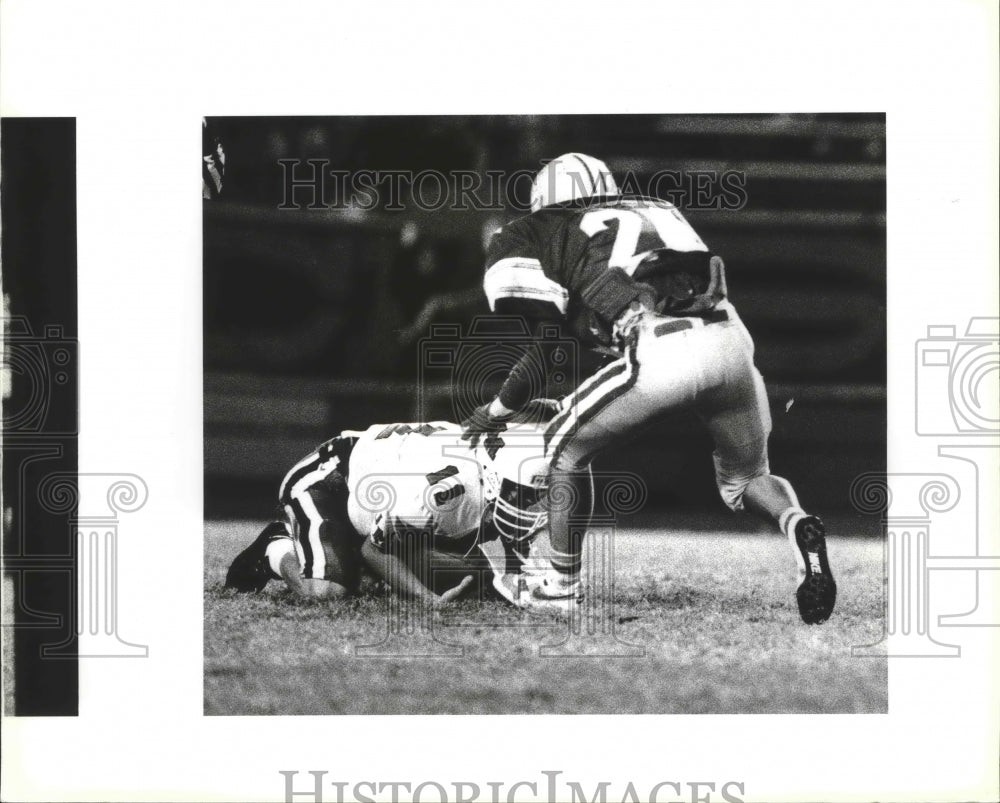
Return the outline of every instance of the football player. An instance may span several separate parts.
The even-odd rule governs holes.
[[[477,575],[491,576],[493,589],[513,603],[524,586],[516,578],[530,542],[544,525],[543,495],[548,471],[540,427],[512,427],[506,439],[485,440],[473,454],[461,442],[461,428],[448,422],[429,423],[376,425],[363,432],[345,432],[327,441],[294,466],[280,485],[279,496],[285,516],[267,526],[253,543],[232,562],[225,585],[243,591],[258,591],[271,579],[283,579],[293,592],[308,596],[344,597],[357,591],[364,564],[402,596],[441,605],[469,592]],[[496,574],[477,546],[498,536],[504,548],[503,568]]]
[[[548,512],[554,569],[532,593],[534,604],[565,609],[581,599],[580,573],[582,542],[592,510],[591,484],[583,470],[604,448],[637,436],[641,429],[669,411],[690,407],[701,417],[713,438],[716,479],[722,499],[733,511],[749,510],[770,520],[789,538],[800,572],[796,596],[802,620],[820,624],[832,614],[837,588],[828,562],[824,527],[819,518],[804,512],[789,482],[770,473],[767,449],[771,420],[764,383],[753,362],[754,344],[728,297],[724,265],[672,204],[657,199],[621,195],[606,164],[585,154],[569,153],[554,159],[537,174],[531,192],[531,213],[506,225],[495,234],[488,249],[484,287],[491,309],[501,315],[519,314],[537,322],[563,321],[584,344],[614,350],[619,356],[577,387],[545,431],[546,455],[552,466],[551,486],[568,485],[574,504]],[[473,446],[484,436],[497,437],[528,398],[532,364],[548,364],[540,338],[513,368],[495,400],[477,409],[463,426]]]

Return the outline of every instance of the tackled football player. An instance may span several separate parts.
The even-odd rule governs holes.
[[[789,540],[798,565],[797,605],[805,623],[827,621],[835,605],[836,586],[828,561],[823,522],[803,510],[789,481],[770,473],[767,444],[772,422],[763,379],[753,363],[754,344],[728,297],[724,267],[673,204],[657,199],[622,195],[605,163],[584,154],[570,153],[557,157],[537,174],[531,192],[531,213],[504,226],[490,241],[483,287],[492,310],[499,314],[526,314],[538,320],[564,321],[584,344],[613,349],[619,357],[589,377],[566,400],[545,431],[546,456],[551,465],[550,498],[571,499],[568,505],[550,505],[549,521],[554,567],[532,591],[532,604],[566,611],[583,597],[580,579],[582,543],[593,506],[590,478],[584,471],[593,458],[612,445],[636,437],[644,427],[667,412],[683,408],[694,409],[713,437],[716,481],[723,500],[733,511],[749,510],[773,522]],[[482,436],[496,436],[527,400],[532,365],[545,359],[540,338],[513,368],[496,398],[476,410],[462,425],[473,447]],[[554,493],[560,485],[571,492]]]
[[[260,591],[270,579],[282,579],[297,595],[339,598],[357,592],[364,566],[402,596],[441,606],[477,591],[477,579],[488,596],[489,588],[516,605],[517,579],[531,541],[544,523],[544,504],[540,501],[548,471],[540,427],[525,426],[505,444],[484,444],[472,455],[460,441],[461,429],[448,421],[435,423],[374,425],[364,432],[346,431],[326,442],[296,464],[282,481],[279,491],[282,517],[266,526],[254,542],[232,561],[225,585],[241,591]],[[503,546],[503,564],[496,573],[479,546],[497,538]]]

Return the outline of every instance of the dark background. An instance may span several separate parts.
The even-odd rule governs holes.
[[[3,621],[6,655],[13,654],[13,678],[5,681],[6,716],[69,716],[78,714],[78,677],[76,615],[77,542],[75,533],[78,412],[76,211],[76,120],[72,118],[4,118],[0,124],[3,228],[2,252],[4,304],[3,397],[3,570],[10,583],[13,602]],[[38,488],[51,475],[63,476],[62,491],[71,504],[56,510],[43,500]],[[58,646],[59,658],[41,654]]]
[[[585,152],[605,160],[617,177],[629,170],[641,180],[658,171],[736,170],[745,175],[746,205],[740,210],[681,209],[711,249],[725,258],[730,295],[756,341],[758,364],[768,384],[774,418],[771,470],[792,480],[805,506],[827,516],[850,515],[848,488],[857,474],[886,469],[885,118],[880,114],[758,114],[697,116],[595,116],[207,118],[205,153],[221,142],[226,155],[223,190],[204,206],[205,515],[262,518],[271,514],[278,481],[293,462],[340,429],[426,417],[455,418],[453,384],[438,372],[417,391],[422,369],[420,342],[430,323],[458,323],[464,333],[475,317],[488,311],[481,289],[484,243],[494,228],[527,210],[527,180],[504,210],[425,212],[408,203],[403,211],[353,209],[349,199],[326,198],[327,209],[308,209],[309,192],[295,196],[303,209],[281,209],[285,192],[281,159],[325,159],[336,170],[531,170],[564,151]],[[636,471],[647,481],[651,497],[643,515],[706,520],[725,510],[715,491],[708,440],[695,419],[682,413],[660,424],[638,445],[627,445],[601,458],[595,469]],[[461,394],[463,402],[490,397],[503,367]],[[858,519],[858,530],[878,524]]]

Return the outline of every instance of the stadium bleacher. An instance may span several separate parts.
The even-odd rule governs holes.
[[[242,504],[246,515],[266,515],[274,485],[293,460],[333,432],[379,420],[409,420],[422,411],[449,417],[448,387],[426,388],[424,410],[415,403],[419,351],[396,337],[422,303],[439,294],[474,287],[480,279],[484,231],[525,210],[527,182],[506,210],[359,210],[345,197],[323,209],[279,210],[284,183],[275,158],[327,158],[335,169],[454,169],[456,164],[481,171],[534,170],[539,159],[570,150],[600,154],[617,174],[632,173],[641,184],[662,170],[684,175],[733,173],[743,177],[746,201],[738,208],[684,210],[705,241],[726,260],[731,296],[756,340],[758,363],[768,382],[776,420],[771,459],[776,469],[795,477],[802,496],[825,508],[847,509],[850,480],[861,472],[885,469],[885,405],[885,119],[879,114],[586,116],[458,118],[223,118],[210,121],[228,147],[227,184],[220,198],[204,204],[206,513],[231,514]],[[608,465],[630,465],[650,481],[654,502],[694,509],[717,507],[704,437],[691,420],[682,417],[659,426],[648,441],[659,446],[614,454]],[[480,301],[438,316],[465,325],[486,306]],[[673,463],[668,471],[657,456],[666,444]],[[406,232],[419,231],[418,247],[408,245]],[[418,260],[420,247],[431,254],[430,267]]]

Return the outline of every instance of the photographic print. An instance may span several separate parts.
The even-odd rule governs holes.
[[[885,116],[880,114],[745,114],[206,118],[203,124],[205,445],[205,710],[207,714],[886,713],[887,666],[851,656],[851,648],[878,643],[884,630],[880,521],[857,507],[855,479],[886,471]]]
[[[433,3],[4,0],[0,5],[0,236],[2,456],[1,799],[23,801],[280,801],[298,803],[740,803],[998,800],[997,670],[1000,599],[1000,402],[998,276],[999,9],[981,0],[890,2]]]

